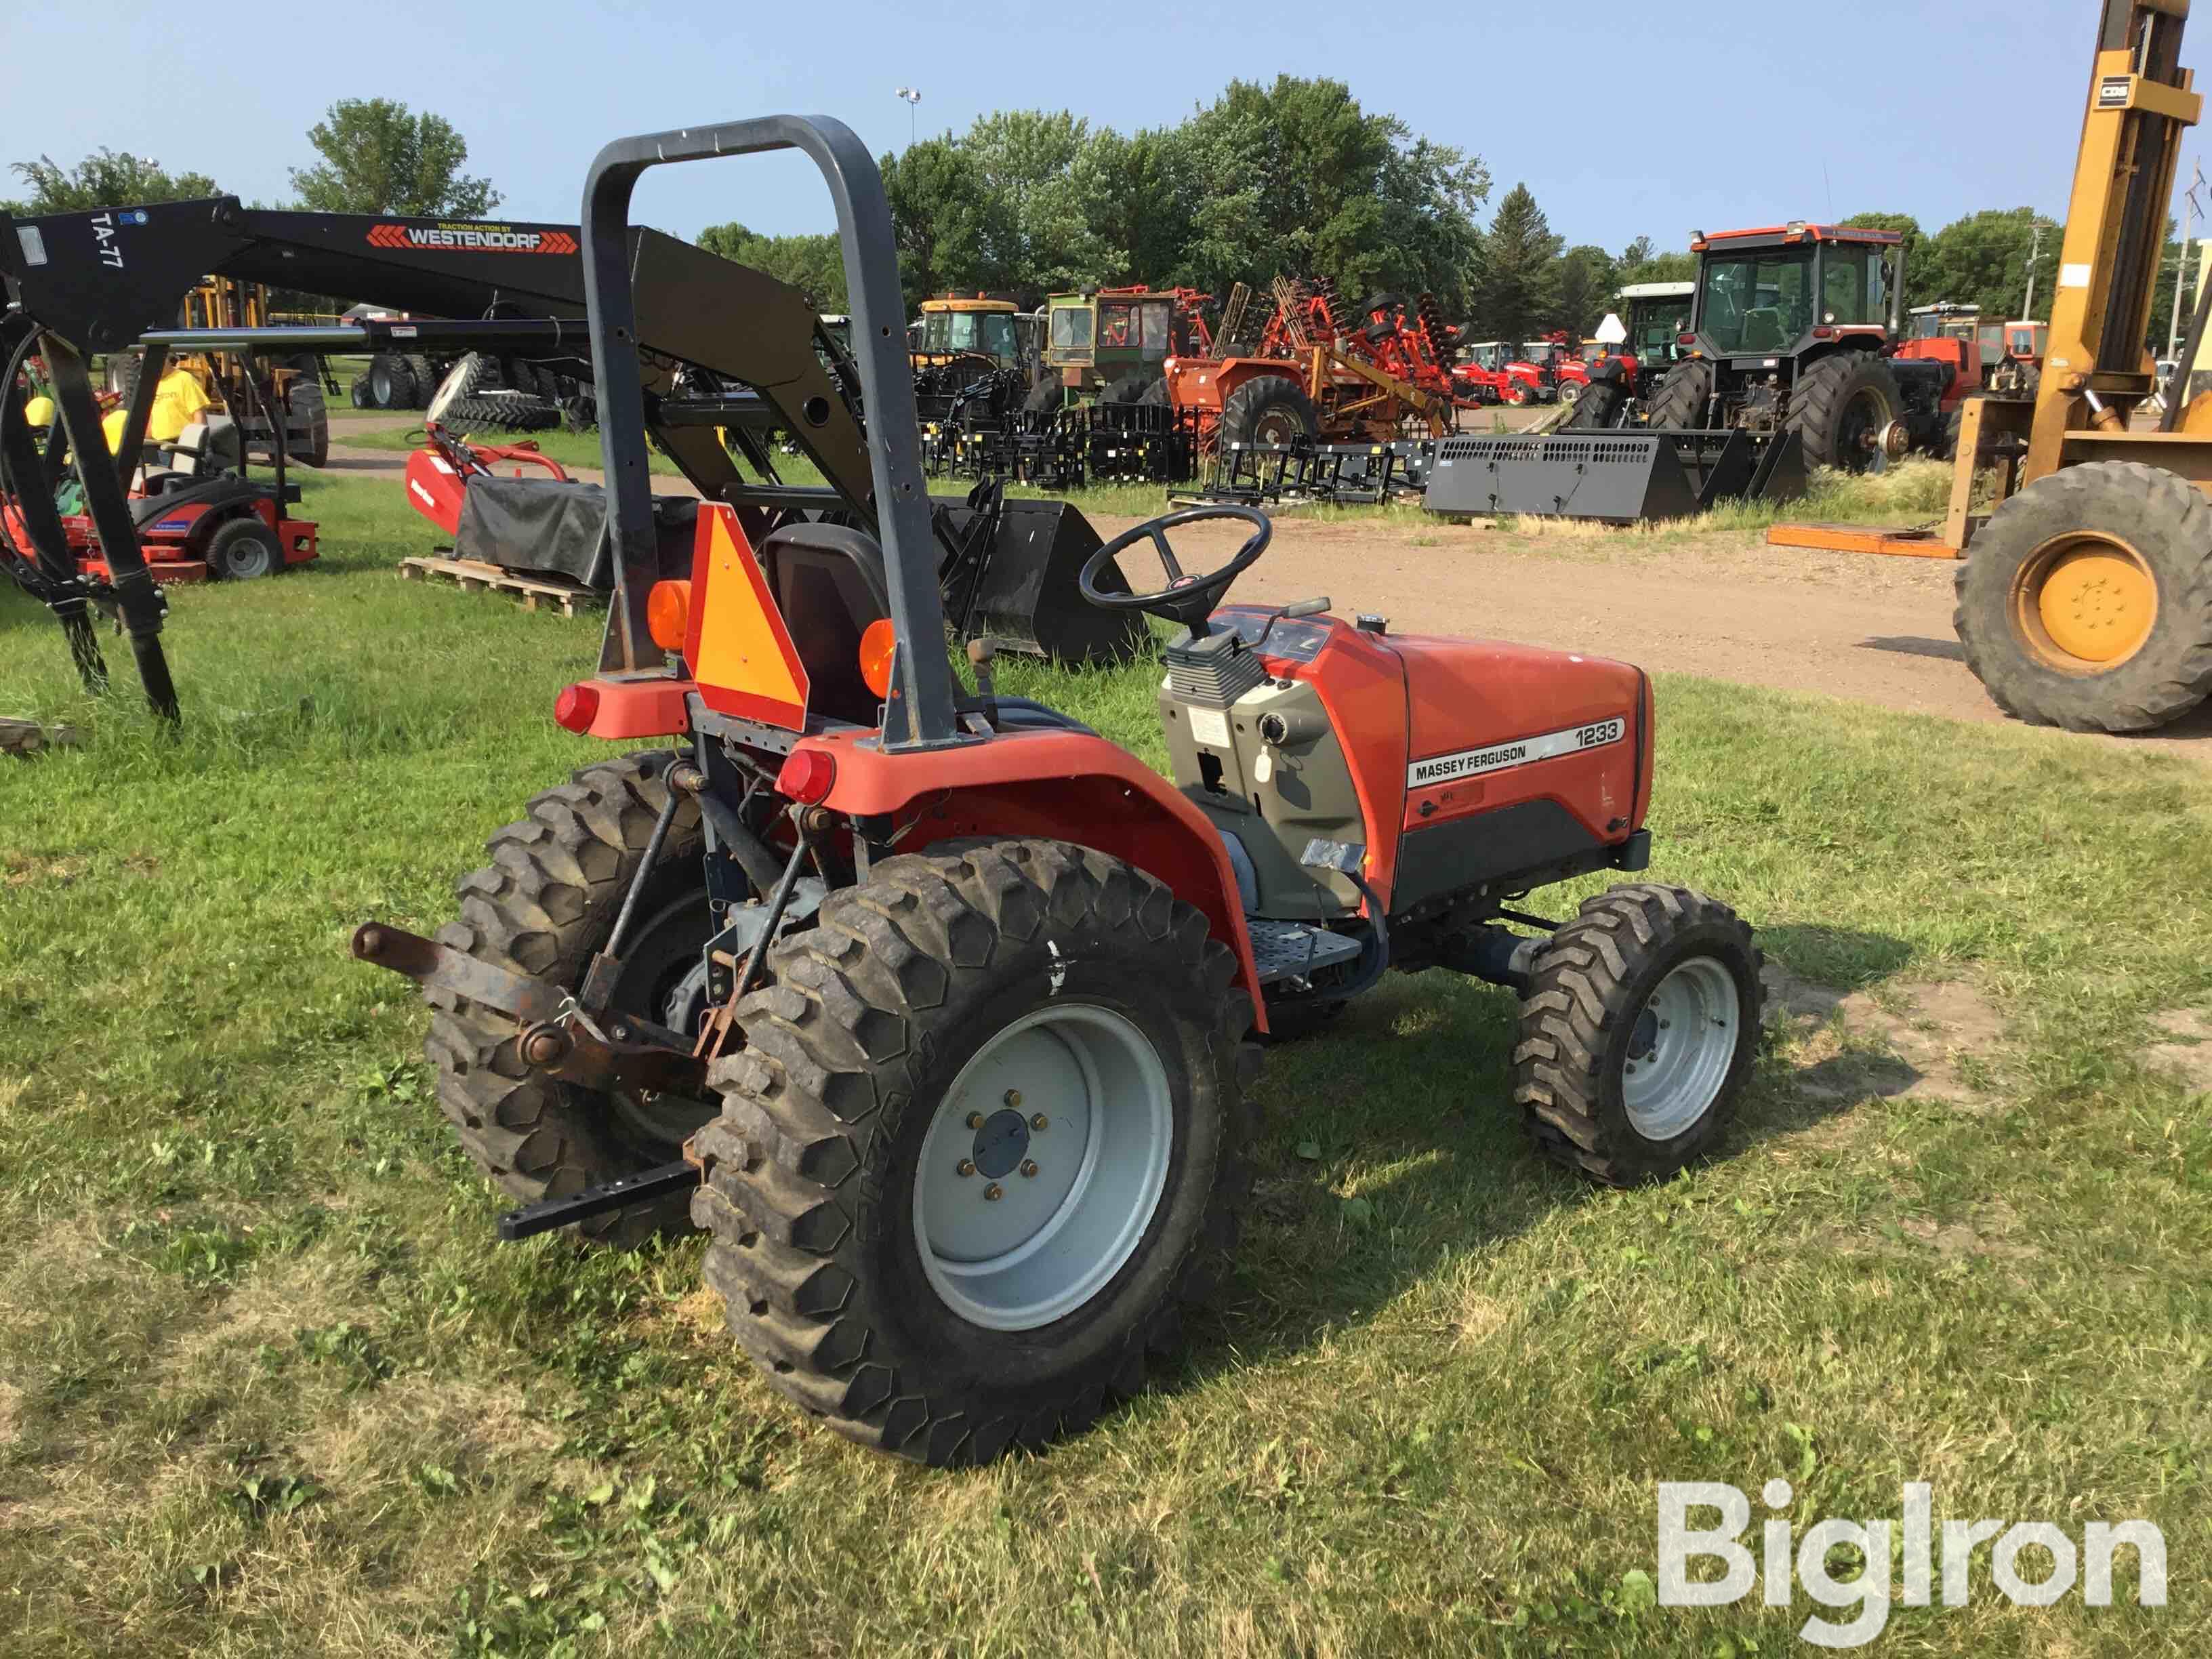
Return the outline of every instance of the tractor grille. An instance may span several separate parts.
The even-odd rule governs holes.
[[[1165,653],[1170,694],[1185,703],[1225,709],[1267,678],[1259,659],[1236,633],[1223,631],[1201,640],[1171,644]]]

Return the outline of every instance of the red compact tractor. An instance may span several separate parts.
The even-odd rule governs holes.
[[[1533,358],[1524,343],[1492,341],[1464,345],[1465,360],[1453,368],[1452,374],[1466,401],[1523,406],[1558,400],[1558,385],[1547,376],[1544,365]]]
[[[1158,698],[1173,781],[1065,713],[995,690],[983,641],[971,693],[948,661],[887,201],[868,149],[841,123],[779,117],[615,142],[597,157],[587,185],[591,320],[619,578],[599,674],[562,692],[554,716],[570,729],[632,746],[535,799],[459,888],[459,915],[432,940],[371,922],[353,950],[425,988],[438,1097],[470,1154],[526,1206],[503,1220],[508,1237],[569,1225],[617,1241],[690,1219],[712,1235],[704,1271],[768,1384],[845,1436],[932,1465],[970,1464],[1087,1428],[1174,1346],[1182,1307],[1216,1283],[1250,1194],[1262,1044],[1316,1030],[1395,969],[1450,969],[1509,988],[1520,999],[1511,1084],[1539,1152],[1607,1184],[1663,1179],[1720,1146],[1759,1042],[1760,956],[1745,924],[1716,899],[1638,878],[1553,923],[1516,908],[1534,889],[1595,872],[1646,868],[1654,759],[1652,690],[1638,668],[1579,655],[1390,631],[1380,618],[1339,619],[1328,602],[1226,605],[1232,583],[1267,551],[1269,520],[1244,507],[1194,508],[1141,525],[1088,557],[1080,582],[1091,604],[1174,623]],[[817,163],[837,204],[874,486],[871,511],[754,532],[744,508],[702,504],[686,557],[676,560],[652,517],[627,219],[634,182],[650,166],[787,148]],[[1249,532],[1218,568],[1185,571],[1175,542],[1207,519]],[[1115,561],[1141,547],[1164,571],[1157,592],[1127,592]]]

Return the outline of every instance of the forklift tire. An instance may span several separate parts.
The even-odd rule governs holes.
[[[1179,1346],[1182,1307],[1206,1297],[1234,1243],[1251,1183],[1249,1086],[1261,1059],[1234,957],[1199,912],[1150,875],[1091,849],[1048,840],[1003,840],[878,861],[866,882],[830,895],[814,928],[778,943],[769,957],[776,983],[739,1006],[747,1048],[715,1066],[723,1112],[693,1140],[706,1178],[693,1197],[693,1218],[712,1232],[704,1276],[726,1301],[730,1326],[770,1386],[855,1442],[935,1467],[975,1464],[1087,1429],[1107,1407],[1144,1389],[1150,1358]]]
[[[1715,382],[1711,365],[1694,360],[1686,360],[1671,366],[1651,398],[1646,423],[1650,428],[1673,429],[1702,429],[1708,420],[1707,410]]]
[[[1220,443],[1286,444],[1297,438],[1318,439],[1321,428],[1320,414],[1301,385],[1288,375],[1267,372],[1248,381],[1228,397],[1223,406],[1218,431]]]
[[[234,519],[217,526],[209,539],[205,556],[211,574],[219,580],[231,581],[263,579],[277,574],[286,567],[283,546],[276,534],[258,517],[248,516]]]
[[[495,831],[488,842],[490,865],[459,882],[460,919],[438,930],[440,942],[495,963],[575,988],[610,934],[666,797],[671,753],[656,750],[595,763],[530,801],[522,821]],[[438,1102],[471,1158],[506,1192],[524,1203],[567,1194],[674,1161],[690,1133],[714,1114],[713,1102],[594,1090],[535,1075],[519,1057],[514,1021],[445,991],[432,991],[427,1054],[435,1073]],[[655,865],[645,881],[612,999],[615,1007],[663,1020],[694,970],[713,925],[704,875],[702,833],[695,802],[680,805]],[[633,1246],[661,1231],[684,1230],[686,1198],[681,1195],[579,1223],[578,1231],[599,1242]]]
[[[1514,1054],[1515,1096],[1539,1152],[1591,1180],[1618,1188],[1668,1178],[1711,1151],[1724,1130],[1753,1063],[1760,1030],[1762,957],[1747,925],[1719,902],[1688,890],[1639,883],[1619,887],[1583,902],[1577,917],[1558,930],[1538,952],[1522,1005],[1521,1036]]]
[[[1877,471],[1887,463],[1877,438],[1889,423],[1904,416],[1906,406],[1893,372],[1883,360],[1869,351],[1844,351],[1820,360],[1801,370],[1790,398],[1784,428],[1799,432],[1807,467],[1825,466],[1855,474]]]
[[[1573,413],[1565,424],[1566,429],[1577,430],[1611,429],[1620,426],[1628,398],[1625,389],[1617,380],[1592,380],[1575,401]]]
[[[2199,490],[2174,472],[2135,463],[2099,462],[2066,468],[2039,480],[2000,505],[1975,538],[1956,574],[1955,626],[1969,667],[1999,707],[2018,720],[2080,732],[2128,732],[2151,730],[2185,714],[2212,695],[2212,507]]]

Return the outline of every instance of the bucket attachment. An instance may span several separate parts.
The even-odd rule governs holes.
[[[946,613],[959,639],[992,636],[1002,647],[1074,666],[1123,660],[1147,648],[1151,635],[1140,613],[1097,607],[1082,598],[1077,580],[1084,563],[1103,544],[1088,520],[1064,502],[1029,499],[1005,500],[994,538],[940,570]],[[975,519],[973,508],[947,507],[955,532],[964,536]],[[1127,591],[1110,565],[1098,580],[1103,592]]]
[[[1801,441],[1794,431],[1774,434],[1743,431],[1656,429],[1633,433],[1564,433],[1549,436],[1494,435],[1453,437],[1442,441],[1424,504],[1429,512],[1462,516],[1521,515],[1577,519],[1620,524],[1692,516],[1728,500],[1784,501],[1803,495],[1808,483]]]

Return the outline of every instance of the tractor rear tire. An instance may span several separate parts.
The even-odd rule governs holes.
[[[1106,390],[1104,400],[1114,404],[1133,404],[1140,401],[1150,379],[1139,371],[1126,374],[1114,380]]]
[[[1553,933],[1537,955],[1522,1006],[1521,1036],[1514,1054],[1515,1096],[1538,1151],[1600,1184],[1624,1187],[1668,1178],[1711,1152],[1723,1133],[1753,1064],[1760,1031],[1762,957],[1749,927],[1724,904],[1689,890],[1641,883],[1618,887],[1583,902],[1577,917]]]
[[[1024,413],[1040,416],[1053,416],[1059,412],[1065,402],[1065,388],[1057,370],[1043,370],[1025,397],[1023,406]]]
[[[1621,425],[1628,398],[1626,390],[1616,379],[1590,381],[1575,401],[1573,413],[1565,423],[1566,430],[1593,430],[1613,429]]]
[[[438,931],[439,941],[499,965],[577,988],[592,957],[605,945],[667,794],[668,752],[644,752],[591,765],[531,801],[521,821],[496,830],[488,843],[491,863],[458,883],[461,917]],[[565,1194],[674,1161],[688,1135],[713,1115],[714,1103],[598,1091],[537,1076],[520,1060],[514,1020],[435,990],[427,1054],[435,1073],[439,1103],[471,1158],[507,1194],[525,1202]],[[616,1008],[664,1020],[712,930],[698,808],[689,801],[680,806],[645,884],[612,1000]],[[659,1231],[684,1228],[686,1200],[681,1196],[579,1223],[579,1232],[603,1242],[633,1245]]]
[[[1882,359],[1866,351],[1846,351],[1818,361],[1801,372],[1790,396],[1784,428],[1799,433],[1807,467],[1825,466],[1855,474],[1876,471],[1884,462],[1879,439],[1883,428],[1905,415],[1905,404],[1894,374]]]
[[[1260,1060],[1234,957],[1199,912],[1152,877],[1102,853],[1055,841],[1003,840],[879,861],[866,883],[830,895],[814,928],[777,944],[769,957],[776,983],[739,1005],[746,1048],[714,1068],[724,1109],[693,1141],[706,1172],[692,1214],[713,1236],[704,1276],[726,1301],[731,1328],[769,1385],[856,1443],[936,1467],[975,1464],[1087,1429],[1107,1407],[1143,1390],[1151,1359],[1179,1346],[1182,1307],[1206,1297],[1234,1243],[1250,1186],[1249,1087]]]
[[[1653,428],[1702,429],[1711,416],[1707,413],[1714,386],[1714,372],[1710,363],[1687,359],[1671,366],[1650,402],[1647,424]]]
[[[1322,423],[1319,412],[1300,384],[1287,375],[1267,373],[1249,380],[1224,400],[1218,430],[1220,443],[1287,444],[1297,438],[1319,439]]]
[[[409,373],[404,358],[394,354],[380,353],[372,356],[368,371],[370,406],[381,410],[399,410],[412,407],[412,376]]]
[[[1156,378],[1147,386],[1137,401],[1140,406],[1153,407],[1169,407],[1170,400],[1167,381],[1164,375]]]
[[[263,579],[283,571],[286,563],[283,545],[276,535],[259,518],[249,515],[219,525],[210,538],[205,556],[211,574],[219,580],[230,581]]]
[[[2128,732],[2155,729],[2187,713],[2212,695],[2212,503],[2178,474],[2136,463],[2101,462],[2065,468],[2028,486],[1996,507],[1956,574],[1955,625],[1969,666],[2000,708],[2019,720],[2081,732]]]

